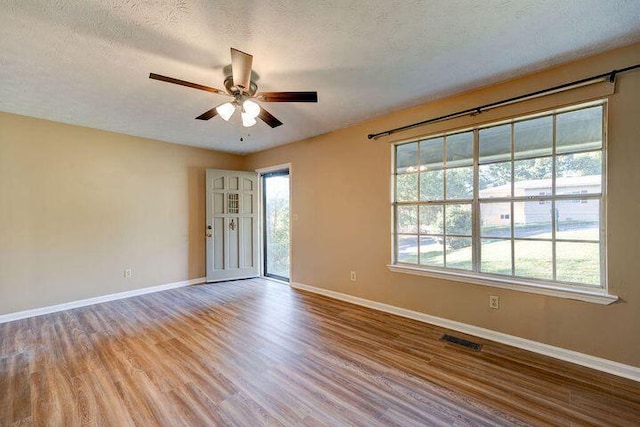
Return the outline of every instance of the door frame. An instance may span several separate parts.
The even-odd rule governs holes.
[[[260,240],[260,273],[261,277],[287,284],[290,286],[293,282],[293,222],[297,217],[293,212],[292,182],[293,174],[292,163],[285,163],[262,168],[255,170],[259,177],[260,207],[259,211],[260,215],[260,228],[259,232]],[[264,210],[265,206],[264,183],[264,175],[273,173],[286,171],[288,169],[289,181],[289,280],[288,282],[281,279],[265,275],[266,245],[264,223],[266,216]]]

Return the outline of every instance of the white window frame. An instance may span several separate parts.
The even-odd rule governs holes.
[[[577,104],[562,108],[552,109],[536,114],[514,116],[508,119],[419,137],[395,142],[391,147],[391,174],[392,258],[388,267],[391,271],[463,282],[572,299],[602,304],[609,304],[617,300],[617,296],[608,293],[606,252],[607,150],[607,99]],[[480,233],[479,208],[480,204],[478,171],[479,167],[479,131],[485,128],[522,121],[528,119],[552,116],[554,123],[552,158],[556,157],[555,118],[557,114],[592,107],[600,105],[603,107],[602,170],[601,194],[586,196],[590,199],[600,200],[600,286],[593,286],[574,284],[551,280],[532,279],[481,272],[479,263]],[[395,199],[396,189],[396,166],[395,155],[397,146],[405,144],[469,131],[473,131],[473,172],[472,227],[473,271],[426,265],[397,263],[397,235],[396,208],[398,204]],[[510,197],[498,198],[491,201],[516,201],[517,197],[512,193]],[[555,189],[555,160],[552,175],[552,189]],[[422,201],[399,203],[419,206]],[[563,196],[553,194],[552,200],[562,200]],[[512,140],[511,160],[513,169],[514,153]],[[554,225],[552,242],[556,239]],[[513,227],[513,215],[509,215]],[[555,260],[555,244],[552,255]],[[563,198],[569,198],[574,195],[567,195]],[[512,169],[512,186],[514,185]],[[555,217],[551,220],[555,225]],[[512,263],[516,263],[513,256]]]

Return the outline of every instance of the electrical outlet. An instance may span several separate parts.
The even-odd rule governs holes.
[[[357,279],[356,271],[351,271],[350,274],[350,280],[352,281],[356,281]]]
[[[128,268],[124,270],[124,277],[127,278],[131,278],[132,276],[132,269],[130,268]]]
[[[500,305],[499,296],[490,296],[490,300],[489,307],[492,309],[499,309]]]

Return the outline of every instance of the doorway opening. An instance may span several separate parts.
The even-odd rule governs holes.
[[[290,281],[290,180],[289,169],[262,174],[263,213],[263,268],[264,276],[288,282]]]

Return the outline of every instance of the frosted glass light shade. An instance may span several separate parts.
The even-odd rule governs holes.
[[[242,118],[242,122],[244,127],[250,127],[256,124],[256,120],[255,117],[251,117],[248,113],[243,111],[241,114]]]
[[[255,118],[259,115],[260,111],[260,106],[256,103],[250,100],[246,100],[243,104],[244,111],[248,114],[249,114],[250,117]]]
[[[228,102],[223,104],[216,107],[216,112],[226,121],[228,121],[234,113],[235,109],[234,105]]]

